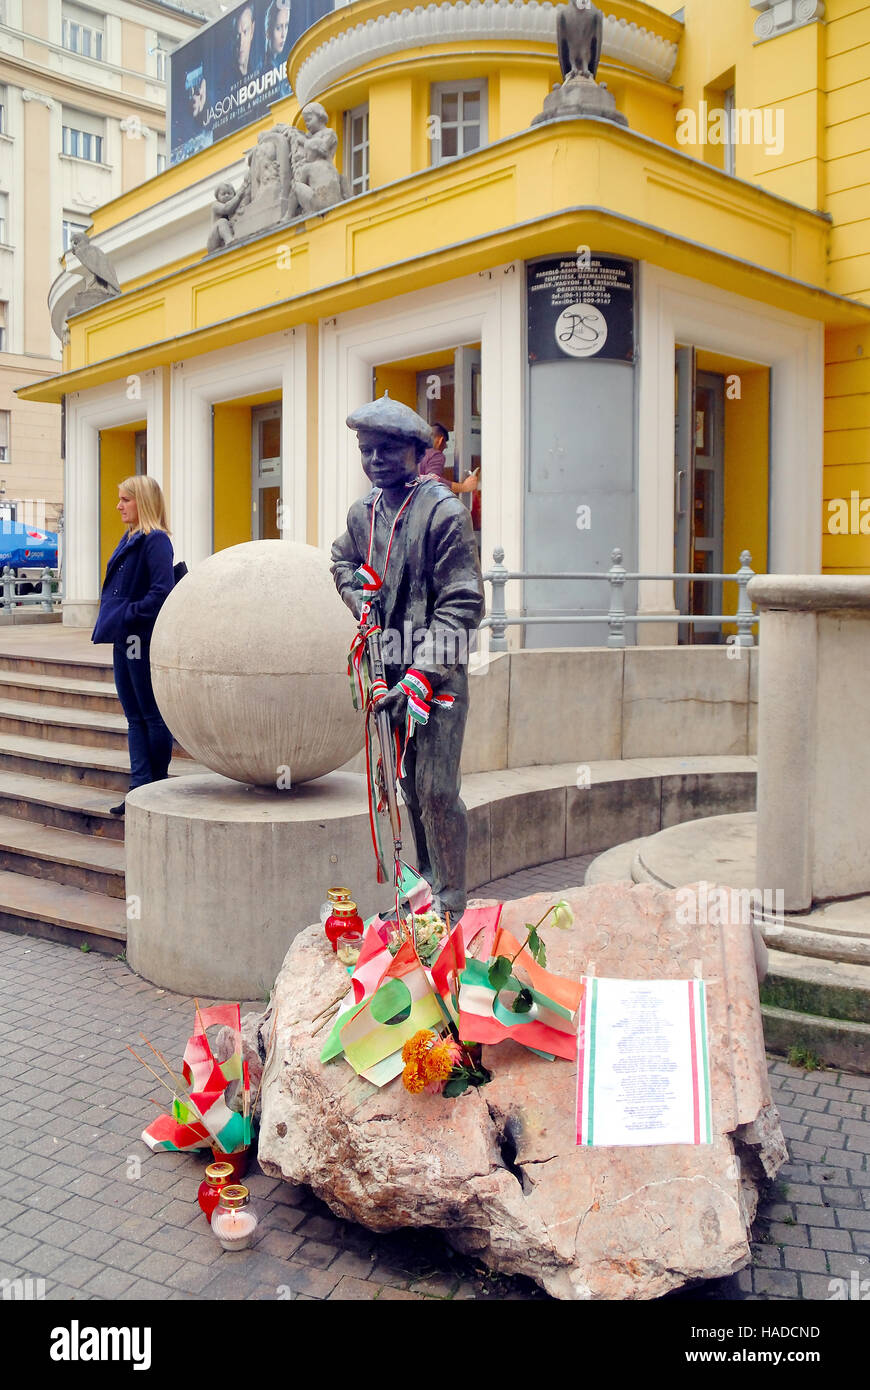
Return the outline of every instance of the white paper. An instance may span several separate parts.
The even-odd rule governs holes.
[[[618,980],[587,977],[578,1033],[577,1144],[598,1146],[712,1143],[705,988],[702,980]]]

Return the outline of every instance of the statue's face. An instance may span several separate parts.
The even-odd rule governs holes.
[[[362,429],[357,431],[363,469],[373,486],[386,489],[399,488],[414,480],[418,474],[418,462],[417,449],[414,442],[380,430]]]
[[[314,134],[318,132],[327,123],[324,117],[319,111],[313,110],[304,112],[304,120],[309,133]]]

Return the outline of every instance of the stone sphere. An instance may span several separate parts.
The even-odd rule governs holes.
[[[159,708],[174,737],[193,758],[215,772],[244,783],[284,788],[320,777],[349,761],[364,745],[364,719],[353,707],[347,672],[347,655],[357,625],[335,589],[326,554],[315,547],[281,540],[263,540],[236,545],[213,554],[185,576],[166,599],[155,626],[151,648],[153,689]]]

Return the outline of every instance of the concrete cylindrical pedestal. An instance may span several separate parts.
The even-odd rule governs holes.
[[[132,968],[151,982],[177,991],[243,1000],[266,998],[296,933],[317,920],[329,886],[346,885],[356,894],[365,916],[390,905],[391,886],[378,884],[369,828],[364,777],[335,772],[284,792],[250,787],[215,774],[174,778],[138,788],[127,799],[126,825],[128,920],[127,955]]]

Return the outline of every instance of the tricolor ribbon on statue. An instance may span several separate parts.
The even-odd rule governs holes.
[[[425,674],[415,668],[410,668],[397,686],[406,694],[407,704],[404,741],[399,762],[399,776],[405,776],[405,758],[409,744],[417,726],[428,724],[432,704],[449,707],[455,703],[455,696],[446,692],[433,695],[431,684]]]
[[[370,635],[381,630],[377,624],[364,624],[362,620],[351,645],[348,656],[348,671],[354,708],[360,711],[366,710],[376,686],[379,688],[377,698],[386,693],[386,682],[376,681],[369,684],[364,662],[367,641]]]

